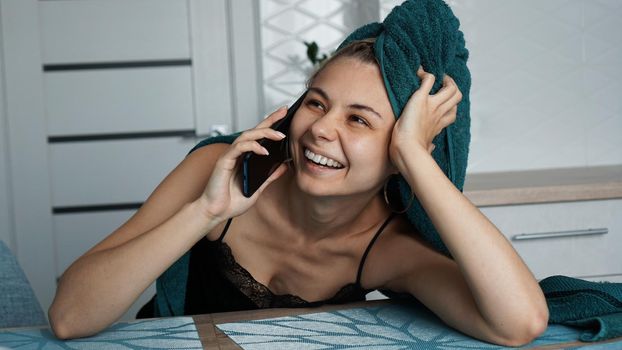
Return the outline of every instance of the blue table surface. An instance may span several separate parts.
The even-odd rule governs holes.
[[[393,303],[380,304],[370,306],[337,308],[327,311],[302,314],[293,310],[289,316],[220,323],[215,325],[242,349],[461,349],[500,349],[505,348],[472,338],[449,327],[425,307],[415,304]],[[25,349],[204,349],[200,337],[205,328],[198,327],[192,316],[142,320],[131,322],[117,323],[95,336],[60,342],[47,328],[0,329],[0,348]],[[581,330],[560,325],[549,325],[545,333],[522,349],[543,347],[558,348],[553,344],[576,343],[564,349],[622,349],[622,339],[609,343],[577,344]],[[203,317],[198,319],[215,321],[226,319],[236,319],[224,314],[228,317]],[[220,348],[217,341],[208,343]],[[261,311],[255,311],[255,315],[262,315]]]

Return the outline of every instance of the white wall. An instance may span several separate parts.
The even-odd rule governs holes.
[[[622,78],[622,37],[618,35],[622,20],[622,2],[617,0],[589,1],[584,0],[552,1],[527,0],[482,1],[477,0],[450,1],[451,7],[460,19],[470,53],[469,66],[472,73],[471,107],[472,139],[468,171],[475,172],[609,165],[622,164]]]

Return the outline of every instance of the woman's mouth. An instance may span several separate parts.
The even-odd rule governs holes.
[[[344,166],[336,160],[314,153],[308,149],[304,148],[304,155],[307,161],[306,163],[311,165],[315,167],[329,169],[338,170],[344,168]]]

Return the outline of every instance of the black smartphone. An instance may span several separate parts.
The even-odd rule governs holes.
[[[306,91],[288,110],[286,116],[272,125],[271,128],[281,132],[288,136],[282,140],[276,141],[265,138],[257,141],[268,150],[269,155],[259,155],[252,152],[246,152],[243,156],[241,171],[242,188],[244,196],[251,197],[257,190],[279,166],[282,163],[286,160],[288,154],[287,145],[287,139],[289,136],[289,130],[292,118],[302,103],[306,95]]]

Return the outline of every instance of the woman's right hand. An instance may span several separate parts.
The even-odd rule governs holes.
[[[199,200],[206,216],[219,221],[223,221],[242,214],[252,206],[267,186],[287,171],[287,165],[282,163],[249,199],[242,194],[240,170],[241,162],[240,157],[247,152],[253,152],[259,155],[265,155],[267,151],[257,141],[263,138],[279,141],[283,139],[284,135],[269,126],[286,116],[287,107],[281,107],[266,118],[254,128],[243,132],[220,157],[215,164],[212,174],[204,191]]]

